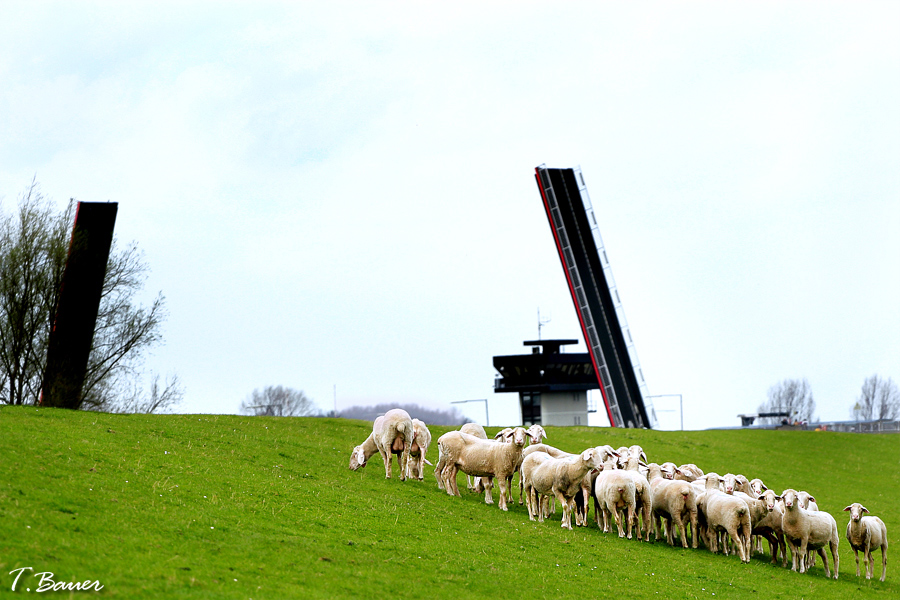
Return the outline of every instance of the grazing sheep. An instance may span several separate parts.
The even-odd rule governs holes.
[[[536,441],[523,450],[522,461],[531,453],[536,452],[545,452],[556,458],[563,456],[569,456],[570,454],[552,446]],[[521,461],[519,467],[520,474],[519,481],[519,490],[520,492],[519,501],[520,506],[523,502],[523,498],[527,501],[524,490],[524,479],[521,473]],[[529,430],[535,427],[534,424]]]
[[[482,439],[488,439],[484,429],[479,423],[466,423],[459,429],[461,431]],[[484,490],[484,487],[480,477],[471,477],[470,475],[466,475],[467,481],[467,489],[474,492],[479,493]]]
[[[685,518],[690,524],[694,533],[692,541],[693,548],[697,548],[697,512],[695,491],[689,482],[668,480],[663,477],[660,465],[653,463],[649,463],[647,478],[651,487],[652,507],[652,512],[654,519],[655,540],[659,540],[660,534],[660,519],[664,519],[666,528],[665,534],[669,544],[674,546],[674,534],[677,526],[680,533],[683,548],[688,548]]]
[[[370,457],[379,452],[378,448],[375,442],[375,436],[380,435],[384,417],[380,415],[373,424],[373,430],[363,443],[355,447],[351,454],[349,465],[350,470],[356,471],[360,468],[365,467]]]
[[[798,491],[798,502],[803,509],[810,511],[818,511],[819,509],[814,497],[806,491]],[[807,570],[815,565],[815,551],[810,550],[807,555]]]
[[[410,449],[412,445],[414,432],[412,420],[406,410],[398,409],[390,409],[383,417],[379,433],[374,436],[374,441],[384,461],[386,478],[392,478],[392,454],[397,454],[400,470],[400,480],[404,481],[407,476],[407,471]]]
[[[807,511],[800,506],[797,491],[789,488],[776,498],[784,500],[784,512],[782,523],[784,534],[792,553],[792,570],[796,572],[799,562],[799,571],[804,574],[807,570],[806,554],[810,550],[816,550],[823,560],[827,578],[831,577],[827,557],[824,549],[826,545],[830,547],[834,568],[834,578],[838,579],[840,558],[838,553],[839,539],[836,521],[831,515],[823,511]]]
[[[525,460],[522,467],[526,490],[530,490],[528,500],[534,507],[537,500],[537,495],[553,494],[563,507],[563,513],[561,526],[572,530],[571,515],[574,508],[574,497],[581,491],[585,477],[592,469],[599,468],[602,464],[603,454],[595,448],[589,448],[580,454],[567,457],[546,459],[537,452],[531,454]]]
[[[541,444],[542,440],[546,438],[546,433],[542,426],[537,424],[533,424],[525,431],[530,435],[531,445]],[[513,488],[512,481],[513,475],[509,475],[507,483],[508,495],[507,501],[511,503],[513,500],[511,493]],[[522,493],[522,478],[520,474],[519,481],[519,487],[520,491],[519,502],[520,506],[523,502]],[[521,458],[513,474],[520,471],[521,463]],[[496,437],[508,430],[512,431],[508,428],[498,433]]]
[[[624,472],[629,474],[632,478],[635,484],[636,515],[640,514],[642,523],[640,528],[643,533],[643,541],[649,541],[649,536],[651,528],[652,498],[650,485],[645,475],[640,472],[641,467],[647,466],[637,458],[632,456],[626,463]]]
[[[446,492],[451,495],[460,495],[457,487],[456,476],[458,470],[470,475],[486,478],[496,478],[500,487],[499,506],[501,510],[507,511],[507,476],[511,474],[518,463],[526,441],[531,436],[523,428],[519,427],[508,433],[512,443],[501,443],[485,440],[457,431],[447,432],[437,440],[444,463],[441,474]],[[492,482],[487,481],[485,485],[485,502],[489,504],[494,503],[491,494]]]
[[[432,439],[432,436],[425,423],[418,419],[413,419],[414,436],[410,451],[410,459],[408,463],[408,470],[407,477],[412,478],[418,478],[421,482],[424,478],[424,464],[432,466],[425,456]]]
[[[866,571],[866,579],[872,579],[874,572],[874,562],[871,551],[880,547],[882,554],[882,573],[879,581],[885,581],[886,571],[886,552],[888,548],[888,541],[886,527],[883,521],[878,516],[863,516],[862,512],[870,512],[861,503],[854,503],[843,509],[850,512],[850,520],[847,527],[846,536],[854,552],[856,563],[856,576],[860,577],[859,558],[859,551],[863,552]]]
[[[773,565],[777,563],[777,549],[784,546],[783,534],[779,543],[778,536],[781,531],[781,515],[773,512],[770,508],[765,496],[752,496],[741,491],[736,490],[733,495],[745,501],[749,509],[751,528],[750,546],[748,546],[748,559],[752,554],[753,550],[758,548],[762,552],[761,543],[754,545],[753,541],[760,542],[764,537],[768,542],[773,555],[772,560]],[[774,493],[771,494],[773,504],[777,503],[774,499]],[[749,488],[749,480],[745,483]]]
[[[741,562],[750,562],[750,537],[751,533],[750,510],[746,502],[740,498],[724,493],[718,489],[719,484],[724,483],[724,478],[720,477],[714,473],[706,473],[706,490],[697,500],[698,510],[701,514],[707,533],[706,537],[708,546],[713,553],[718,552],[718,537],[727,533],[731,540],[737,548]],[[723,550],[725,554],[729,554],[729,547],[727,540],[723,540]]]
[[[604,532],[609,532],[609,518],[611,514],[615,520],[619,537],[626,537],[622,523],[621,510],[627,520],[627,538],[632,539],[632,531],[636,510],[636,486],[631,471],[615,469],[607,469],[604,464],[604,469],[598,474],[594,483],[593,493],[599,509],[604,512]]]
[[[591,496],[593,488],[593,478],[590,472],[585,475],[582,485],[582,494],[575,497],[576,504],[575,513],[577,526],[587,526],[588,502]],[[555,458],[561,458],[570,457],[575,455],[545,444],[532,444],[523,451],[523,460],[530,454],[536,452],[544,452]],[[601,454],[601,462],[606,460],[610,456],[619,456],[608,444],[594,448]],[[527,503],[528,496],[524,489],[524,477],[520,472],[520,483],[522,487],[519,498],[524,497]],[[549,499],[552,504],[549,513],[555,513],[555,507],[556,497],[552,495]]]
[[[544,510],[544,503],[542,498],[533,492],[532,475],[536,468],[546,462],[555,458],[546,452],[537,450],[529,453],[523,458],[520,474],[520,481],[524,482],[522,495],[525,497],[525,504],[531,521],[537,521],[542,522],[548,513]],[[528,448],[535,448],[535,445]]]
[[[675,474],[675,479],[692,482],[703,476],[704,474],[703,470],[691,463],[687,463],[678,467]]]
[[[767,516],[754,527],[754,531],[766,528],[771,529],[771,535],[773,539],[767,538],[772,556],[772,563],[777,565],[777,558],[780,552],[782,559],[782,567],[786,567],[787,563],[787,552],[782,525],[783,515],[784,511],[783,504],[776,496],[773,490],[765,489],[757,498],[764,502],[768,512]],[[759,534],[765,537],[764,533]]]

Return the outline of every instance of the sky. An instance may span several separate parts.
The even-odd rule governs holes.
[[[545,338],[582,338],[534,177],[535,166],[582,169],[651,396],[680,394],[685,429],[741,425],[737,414],[755,412],[771,387],[787,378],[809,380],[821,420],[846,420],[866,376],[900,377],[900,2],[494,2],[124,3],[0,2],[0,200],[7,211],[35,176],[43,193],[63,206],[67,200],[119,202],[116,235],[120,244],[136,240],[151,268],[143,302],[162,292],[170,314],[162,330],[166,341],[147,358],[147,370],[179,376],[186,392],[178,413],[234,413],[254,389],[276,384],[303,390],[322,410],[386,403],[455,408],[485,424],[485,403],[486,399],[491,426],[520,422],[516,394],[494,394],[492,356],[528,352],[521,342],[537,338],[539,309]],[[661,429],[680,427],[678,397],[656,398]]]

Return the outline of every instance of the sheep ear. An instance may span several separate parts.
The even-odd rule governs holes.
[[[542,436],[543,438],[547,439],[549,437],[543,429],[544,428],[541,428]]]
[[[638,463],[639,466],[647,468],[649,466],[644,462],[639,460]]]
[[[861,510],[864,512],[869,512],[869,511],[866,507],[862,506],[861,505]]]
[[[757,500],[763,500],[765,499],[765,495],[764,494],[760,494],[759,496],[758,494]]]
[[[848,506],[844,508],[843,511],[850,511],[852,508],[852,506]]]
[[[647,457],[644,451],[642,450],[640,454],[640,459],[641,457],[646,464],[647,460]]]
[[[362,446],[358,447],[357,455],[357,459],[360,466],[365,466],[366,462],[366,458],[365,455],[364,450]]]
[[[761,490],[764,491],[768,490],[767,486],[764,485],[766,484],[761,484]]]
[[[810,494],[809,499],[812,502],[817,502],[815,498],[811,495]]]
[[[503,431],[499,431],[494,437],[493,439],[500,439],[501,437],[505,437],[505,433]]]

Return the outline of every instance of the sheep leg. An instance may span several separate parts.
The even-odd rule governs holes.
[[[504,511],[508,511],[507,507],[508,497],[510,493],[508,487],[508,481],[507,476],[501,474],[497,479],[500,490],[499,508]]]
[[[522,490],[520,494],[520,500],[525,497],[525,503],[528,513],[530,522],[536,520],[533,507],[533,488],[530,484],[528,485],[524,485]]]
[[[798,547],[798,559],[800,566],[799,572],[802,574],[807,572],[808,539],[801,539],[800,543]]]
[[[400,465],[400,480],[404,482],[407,478],[408,467],[410,452],[410,444],[407,442],[405,442],[401,453],[399,457]]]
[[[635,511],[633,506],[629,505],[625,508],[627,508],[627,539],[632,539],[633,523],[636,517]]]
[[[860,575],[860,571],[859,556],[857,548],[853,548],[854,553],[855,557],[856,567],[856,576],[859,577]],[[866,559],[864,552],[864,563]],[[868,574],[868,570],[866,565],[867,576]]]
[[[674,530],[677,525],[683,548],[688,549],[688,544],[686,532],[686,527],[683,515],[676,515],[673,520],[672,530]]]
[[[482,477],[482,483],[484,487],[485,493],[485,504],[493,504],[492,492],[493,484],[493,477]],[[502,501],[502,495],[501,498]]]
[[[571,530],[573,529],[571,523],[571,514],[572,508],[562,492],[553,489],[554,498],[555,496],[559,501],[563,512],[562,518],[561,527]]]
[[[461,495],[458,489],[457,480],[457,474],[458,468],[453,464],[448,464],[444,469],[443,473],[445,490],[447,491],[448,495],[461,496]]]
[[[885,582],[886,566],[886,550],[887,544],[886,539],[881,546],[882,558],[882,574],[879,581]]]
[[[829,569],[829,565],[826,553],[824,547],[815,551],[821,556],[824,567],[826,574],[826,578],[831,578],[831,573]]]
[[[840,557],[838,551],[838,541],[836,537],[830,542],[831,556],[832,554],[832,561],[834,569],[834,579],[838,579],[839,571],[839,567]],[[824,550],[823,551],[823,562],[825,561]]]
[[[649,502],[645,502],[643,510],[642,527],[644,531],[644,541],[649,543],[649,539],[651,528],[651,512],[652,508]]]
[[[385,468],[386,478],[389,479],[392,477],[392,461],[393,457],[391,452],[389,451],[387,452],[382,452],[382,457],[384,462]]]
[[[607,501],[608,510],[610,511],[615,521],[619,537],[621,538],[625,537],[625,534],[618,506],[614,503]]]

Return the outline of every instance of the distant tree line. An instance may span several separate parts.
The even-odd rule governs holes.
[[[241,403],[240,414],[255,416],[332,417],[373,421],[379,416],[394,408],[401,408],[407,411],[411,416],[431,425],[460,425],[471,421],[454,408],[447,410],[423,407],[416,404],[381,404],[374,406],[354,406],[337,412],[331,411],[324,413],[302,391],[282,386],[267,386],[261,389],[256,389]]]
[[[373,421],[379,416],[394,408],[400,408],[406,410],[412,418],[417,418],[430,425],[454,426],[472,422],[454,407],[448,410],[424,407],[414,404],[380,404],[375,406],[354,406],[338,411],[336,416],[343,418]]]
[[[799,422],[803,423],[816,422],[815,411],[816,405],[809,382],[805,379],[786,379],[768,389],[768,399],[757,407],[759,413],[783,412],[788,414],[784,417],[760,417],[758,421],[762,424],[778,424],[785,420],[791,423]],[[869,377],[864,381],[860,393],[850,411],[852,419],[861,421],[878,420],[894,420],[900,418],[900,390],[895,382],[890,378],[885,380],[876,374]]]

